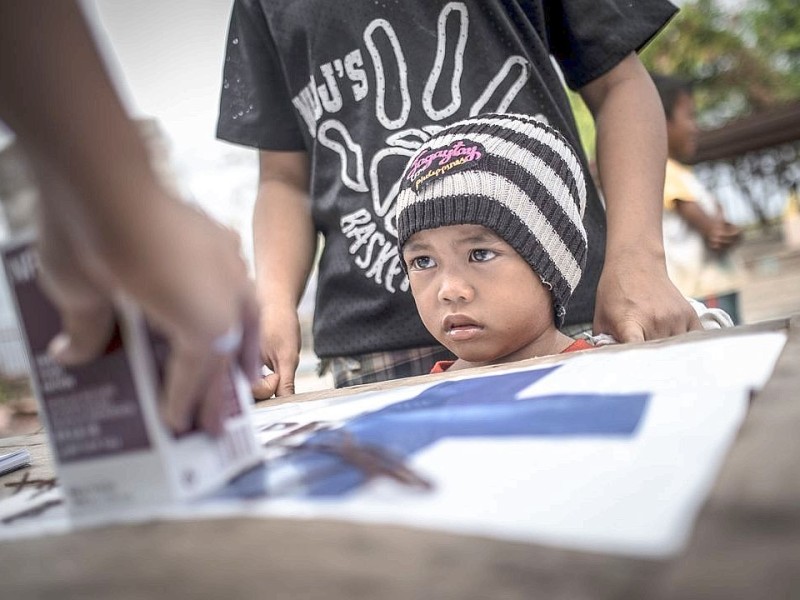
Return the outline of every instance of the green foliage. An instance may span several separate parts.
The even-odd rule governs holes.
[[[800,97],[800,12],[796,6],[797,0],[747,0],[739,11],[723,11],[715,0],[690,0],[684,3],[679,14],[646,49],[642,55],[643,62],[652,71],[681,76],[694,81],[700,122],[707,126],[717,126],[730,119],[748,114]]]
[[[769,56],[774,67],[787,78],[786,88],[795,95],[800,94],[800,6],[796,0],[762,0],[751,4],[755,5],[744,12],[743,17],[748,27],[754,33],[756,46]]]
[[[677,15],[642,53],[641,58],[648,69],[655,72],[678,75],[694,82],[699,121],[704,127],[716,127],[727,121],[786,102],[800,99],[800,7],[797,0],[743,0],[738,10],[723,10],[717,0],[686,0]],[[593,160],[595,154],[595,129],[591,114],[577,93],[568,92],[585,153]]]
[[[589,160],[594,160],[595,156],[595,133],[594,120],[588,108],[585,104],[580,95],[568,89],[568,95],[571,106],[576,122],[583,149]]]

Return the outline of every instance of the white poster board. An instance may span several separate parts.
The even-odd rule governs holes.
[[[545,366],[500,370],[495,374],[471,375],[388,390],[264,408],[254,411],[259,440],[265,444],[265,465],[244,475],[212,498],[128,516],[134,520],[245,516],[304,519],[324,518],[400,525],[599,552],[658,557],[672,555],[684,546],[698,511],[745,416],[751,392],[764,385],[787,338],[783,331],[706,338],[679,344],[655,345],[614,351],[592,350]],[[36,503],[58,500],[58,488],[43,492],[26,491],[0,503],[0,538],[68,531],[71,526],[59,505],[33,516],[13,518]],[[370,478],[364,473],[378,470],[385,475]]]

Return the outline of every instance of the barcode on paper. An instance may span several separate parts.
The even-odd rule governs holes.
[[[250,423],[246,422],[229,429],[220,439],[219,442],[222,454],[223,464],[232,464],[238,461],[239,459],[253,456],[255,449],[255,442]]]

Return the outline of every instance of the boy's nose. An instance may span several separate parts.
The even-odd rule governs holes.
[[[460,302],[469,302],[474,299],[475,291],[473,286],[460,274],[450,272],[443,274],[440,283],[438,296],[440,301],[445,303]]]

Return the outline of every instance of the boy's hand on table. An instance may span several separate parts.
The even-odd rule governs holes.
[[[259,401],[267,400],[275,396],[281,379],[277,373],[270,373],[266,375],[263,375],[252,384],[251,390],[254,400]]]
[[[703,328],[694,310],[669,279],[662,264],[652,263],[634,255],[614,261],[607,260],[598,284],[593,325],[594,334],[609,334],[620,342],[632,342],[657,339]]]
[[[261,334],[261,354],[264,364],[273,372],[259,379],[253,386],[252,391],[255,400],[265,400],[275,396],[291,395],[295,393],[295,379],[301,345],[300,326],[297,310],[290,307],[281,307],[267,306],[262,309]]]

